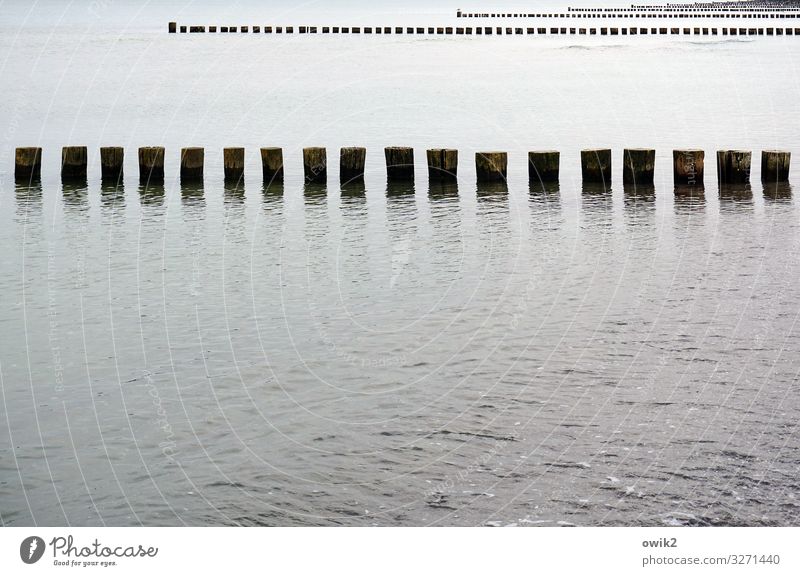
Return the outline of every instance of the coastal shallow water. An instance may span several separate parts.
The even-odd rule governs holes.
[[[722,39],[428,38],[294,38],[169,36],[158,26],[75,34],[77,24],[0,35],[3,75],[15,79],[0,104],[0,295],[0,519],[4,525],[253,525],[797,525],[800,494],[797,385],[800,207],[791,186],[761,186],[757,159],[761,148],[795,149],[799,89],[795,38]],[[366,185],[341,188],[332,165],[327,186],[304,186],[299,149],[323,144],[333,165],[342,145],[367,146]],[[687,146],[706,149],[706,189],[688,195],[672,186],[671,149]],[[712,152],[728,147],[754,150],[752,186],[718,190]],[[657,148],[655,189],[623,189],[620,162],[624,146]],[[596,145],[614,148],[612,190],[581,187],[578,151]],[[539,148],[562,150],[562,183],[545,189],[527,184],[526,150]],[[457,186],[429,186],[424,167],[425,147],[456,147],[461,153]],[[418,164],[415,184],[386,186],[382,149],[386,145],[414,145]],[[138,186],[135,148],[155,144],[168,147],[165,188]],[[476,186],[473,154],[485,148],[509,151],[508,186]],[[42,187],[16,186],[12,174],[14,146],[33,144],[44,147]],[[62,187],[57,172],[61,145],[90,146],[88,185]],[[100,186],[98,146],[126,146],[126,180],[121,188]],[[178,148],[206,146],[206,183],[183,187],[177,182]],[[262,186],[257,147],[284,146],[286,184]],[[247,146],[246,180],[239,186],[222,185],[222,146]]]

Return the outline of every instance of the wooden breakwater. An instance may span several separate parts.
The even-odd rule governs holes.
[[[654,181],[656,150],[647,148],[625,148],[622,153],[622,171],[624,185],[652,185]],[[750,178],[752,152],[745,150],[721,150],[716,153],[719,184],[746,183]],[[704,182],[705,152],[698,149],[673,150],[673,177],[676,185],[700,185]],[[612,179],[613,157],[611,148],[582,149],[580,166],[583,182],[610,185]],[[559,181],[560,152],[551,150],[528,152],[527,172],[530,183]],[[509,164],[508,152],[503,151],[475,153],[475,171],[478,182],[502,182],[507,179]],[[384,149],[387,181],[414,180],[414,148],[390,146]],[[426,150],[428,174],[431,181],[455,180],[458,176],[458,150],[434,148]],[[165,147],[140,147],[138,151],[139,177],[141,184],[163,183],[165,176]],[[63,182],[78,183],[87,181],[88,151],[87,146],[65,146],[61,152],[61,176]],[[23,185],[41,180],[42,147],[19,147],[15,154],[15,180]],[[339,161],[340,183],[363,182],[368,149],[362,147],[340,148]],[[789,151],[765,150],[761,154],[761,179],[766,182],[788,182],[791,155]],[[205,150],[201,147],[181,148],[178,165],[181,183],[202,182],[204,178]],[[309,147],[302,150],[303,175],[307,183],[326,183],[328,178],[327,150],[323,147]],[[119,183],[123,178],[124,147],[105,147],[100,149],[101,178],[104,182]],[[265,184],[284,180],[284,155],[280,147],[260,148],[261,168]],[[245,149],[241,147],[223,149],[224,182],[240,182],[245,176]]]
[[[411,35],[416,36],[446,36],[450,35],[465,36],[576,36],[635,36],[656,35],[687,36],[800,36],[800,27],[750,26],[741,27],[675,26],[610,26],[592,27],[558,26],[515,27],[511,26],[486,26],[474,27],[470,26],[404,27],[288,26],[253,26],[179,25],[171,21],[168,25],[168,33],[211,34],[255,34],[272,36],[295,35],[338,35],[361,36]]]

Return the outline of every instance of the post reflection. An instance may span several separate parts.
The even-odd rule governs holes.
[[[180,186],[181,192],[181,200],[183,205],[190,206],[196,205],[197,206],[202,206],[205,204],[204,193],[204,186],[202,182],[181,182]]]
[[[68,208],[83,210],[88,209],[88,185],[84,182],[64,182],[62,185],[62,196],[65,207]]]
[[[612,191],[610,187],[604,183],[583,182],[582,186],[581,205],[581,209],[590,211],[601,210],[606,211],[612,209],[613,205]]]
[[[163,204],[165,195],[165,189],[163,184],[151,182],[146,184],[139,184],[138,191],[141,205],[150,205],[157,206]]]
[[[625,209],[630,212],[634,212],[644,211],[650,213],[654,211],[655,207],[656,193],[654,185],[632,184],[626,184],[623,188],[623,199]]]
[[[431,181],[429,185],[429,197],[432,199],[447,199],[458,198],[459,192],[458,181]]]
[[[386,187],[386,194],[387,198],[395,198],[414,197],[416,190],[414,181],[388,181]]]
[[[654,202],[656,193],[655,186],[651,184],[637,184],[625,184],[623,187],[623,193],[626,200],[633,199],[640,201]]]
[[[323,183],[317,183],[306,180],[303,186],[303,194],[306,205],[314,205],[325,204],[327,199],[327,184]]]
[[[790,201],[792,197],[792,187],[789,182],[776,182],[766,183],[763,184],[763,195],[766,200],[777,202],[783,202]]]
[[[15,199],[17,216],[24,217],[30,216],[32,212],[41,212],[42,206],[42,189],[41,182],[37,180],[20,180],[15,182]]]
[[[674,205],[676,211],[687,212],[701,210],[705,208],[705,190],[703,185],[685,185],[677,184],[674,188]]]
[[[753,195],[750,183],[734,183],[730,184],[720,184],[719,188],[720,208],[732,207],[731,208],[752,206],[753,202]]]
[[[529,183],[529,192],[531,197],[542,196],[547,196],[558,195],[560,192],[560,185],[558,181],[551,181],[531,180]]]
[[[537,214],[541,214],[561,211],[561,203],[560,186],[558,182],[551,182],[531,181],[529,184],[529,203],[532,213]]]
[[[238,204],[242,204],[245,199],[245,191],[243,178],[238,181],[230,183],[224,183],[224,194],[223,196],[225,205]]]
[[[340,185],[340,196],[343,198],[364,198],[366,194],[366,187],[363,180],[351,180]]]
[[[507,200],[508,196],[508,183],[504,181],[486,182],[479,182],[476,187],[476,194],[479,199],[490,200]]]
[[[101,183],[100,191],[101,205],[104,209],[120,209],[125,207],[125,194],[122,182],[115,183]]]
[[[265,181],[262,186],[261,193],[263,207],[267,207],[283,201],[285,190],[283,181]]]

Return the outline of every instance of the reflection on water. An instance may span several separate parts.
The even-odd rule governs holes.
[[[506,181],[497,181],[495,182],[479,182],[476,187],[476,194],[479,199],[490,200],[494,199],[507,200],[508,194],[508,185]]]
[[[305,181],[303,185],[303,196],[307,205],[314,205],[325,204],[327,200],[328,189],[327,184]]]
[[[581,189],[582,193],[580,201],[581,210],[588,215],[593,213],[604,214],[609,213],[613,207],[613,197],[611,188],[602,183],[590,183],[584,182]]]
[[[359,179],[360,180],[353,180],[340,184],[340,195],[343,197],[363,197],[366,192],[366,187],[364,181]]]
[[[273,203],[282,201],[284,196],[284,183],[281,181],[273,181],[275,182],[263,183],[261,190],[262,200],[265,206]]]
[[[459,188],[458,181],[441,182],[431,181],[429,184],[428,192],[430,199],[445,199],[455,197],[457,198],[459,194]]]
[[[683,211],[689,211],[701,210],[705,208],[706,201],[705,196],[705,189],[703,185],[674,185],[674,204],[676,212]]]
[[[624,184],[623,191],[626,202],[629,200],[644,201],[651,202],[655,201],[656,190],[654,185],[636,184]]]
[[[165,189],[163,184],[147,183],[149,184],[140,184],[138,187],[138,194],[142,205],[161,205],[164,203],[165,193]]]
[[[181,200],[182,204],[189,206],[190,205],[194,205],[203,206],[205,203],[204,190],[204,186],[203,182],[182,181],[180,184]]]
[[[745,207],[753,207],[753,195],[751,183],[738,183],[736,184],[719,184],[720,209],[723,210],[730,208]]]
[[[245,196],[244,180],[240,179],[238,182],[230,183],[225,183],[223,190],[225,204],[240,204],[244,202]]]
[[[586,196],[607,196],[610,198],[612,191],[611,186],[604,183],[585,182],[582,182],[582,194]]]
[[[104,209],[122,209],[125,205],[125,190],[122,183],[116,184],[102,183],[100,187],[100,194],[101,204]]]
[[[414,181],[388,181],[386,185],[386,198],[410,196],[414,196],[416,192],[416,189]]]
[[[26,181],[24,182],[15,182],[15,193],[16,211],[17,217],[25,217],[31,212],[40,212],[42,207],[42,187],[40,181]]]
[[[71,210],[79,209],[82,210],[88,209],[88,185],[84,182],[66,182],[62,184],[62,196],[65,207]]]
[[[559,194],[560,190],[560,182],[529,182],[529,190],[531,198],[555,196]]]
[[[792,197],[792,185],[788,182],[779,182],[775,183],[763,183],[763,195],[766,200],[777,201],[789,201]]]
[[[529,187],[529,195],[528,197],[531,213],[533,217],[545,216],[549,218],[561,218],[561,200],[560,187],[558,183],[545,183],[539,185],[531,184]]]

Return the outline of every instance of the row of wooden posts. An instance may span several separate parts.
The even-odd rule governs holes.
[[[590,27],[499,27],[395,27],[285,26],[263,26],[263,32],[267,34],[294,34],[296,29],[299,34],[321,34],[414,35],[519,35],[627,35],[678,35],[769,36],[800,36],[800,28],[784,27],[682,27]],[[168,22],[168,33],[218,33],[248,33],[261,34],[262,26],[226,26],[184,25],[178,26],[176,22]]]
[[[603,12],[581,12],[570,9],[566,12],[536,13],[464,13],[459,10],[456,14],[456,18],[473,18],[477,19],[494,18],[510,19],[515,18],[560,18],[564,19],[575,18],[589,19],[606,18],[611,19],[628,18],[691,19],[708,18],[721,19],[730,18],[753,19],[773,19],[794,18],[798,17],[797,8],[792,8],[794,12],[771,10],[759,12],[754,10],[749,11],[721,12],[708,9],[688,10],[684,9],[676,10],[636,10],[614,9]]]
[[[623,151],[623,182],[627,184],[652,185],[655,171],[655,149],[630,148]],[[752,152],[740,150],[717,151],[717,170],[719,183],[742,183],[749,182]],[[697,149],[673,150],[674,183],[684,185],[698,185],[704,182],[704,151]],[[586,182],[610,184],[612,176],[612,149],[588,149],[581,151],[582,178]],[[528,171],[531,182],[554,182],[559,180],[560,156],[559,151],[530,151],[528,155]],[[458,151],[454,149],[430,149],[426,151],[429,179],[437,181],[455,180],[458,175]],[[414,180],[414,149],[410,147],[388,147],[384,150],[388,181]],[[475,161],[477,180],[481,182],[506,181],[508,162],[507,152],[476,152]],[[147,183],[164,182],[165,147],[140,147],[138,151],[140,181]],[[65,181],[84,181],[87,177],[88,151],[86,146],[69,146],[62,149],[61,177]],[[359,147],[340,148],[340,182],[345,183],[363,181],[367,148]],[[15,161],[15,178],[21,182],[41,179],[42,147],[16,148]],[[779,182],[788,180],[791,153],[787,151],[764,150],[761,157],[762,181]],[[307,182],[327,182],[327,152],[325,147],[303,148],[304,175]],[[204,147],[181,148],[180,176],[181,182],[200,181],[204,177]],[[124,151],[123,147],[101,147],[100,152],[101,177],[104,181],[119,182],[123,175]],[[284,164],[282,147],[260,148],[263,178],[266,183],[284,180]],[[245,166],[245,149],[241,147],[223,149],[224,175],[227,182],[237,182],[243,178]]]

